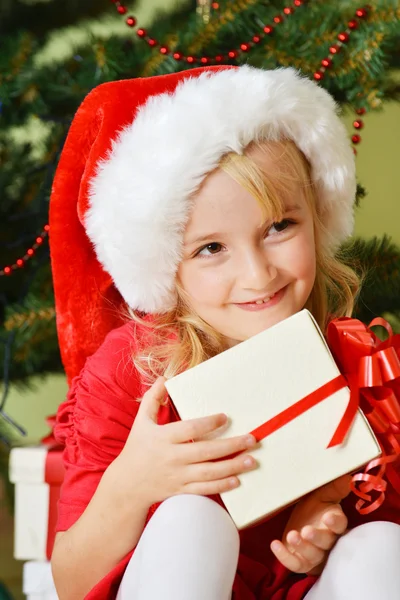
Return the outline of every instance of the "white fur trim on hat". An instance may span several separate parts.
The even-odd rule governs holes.
[[[130,307],[149,313],[165,312],[176,304],[174,281],[181,257],[183,233],[190,214],[190,197],[199,187],[205,176],[217,166],[222,156],[230,151],[242,154],[247,145],[255,139],[277,139],[284,137],[294,141],[311,163],[313,179],[318,189],[319,212],[329,233],[325,242],[334,250],[353,230],[353,207],[356,189],[354,155],[344,126],[337,115],[337,107],[332,97],[314,82],[299,75],[293,68],[283,68],[269,71],[246,66],[215,72],[204,72],[181,82],[172,94],[165,93],[150,97],[138,111],[134,121],[118,135],[107,158],[100,163],[90,186],[90,205],[85,218],[85,226],[101,264],[112,277],[116,286]]]

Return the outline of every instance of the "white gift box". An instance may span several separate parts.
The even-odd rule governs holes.
[[[45,561],[50,558],[52,548],[54,541],[54,529],[57,516],[57,503],[64,470],[62,459],[62,450],[50,449],[46,446],[21,447],[13,448],[10,453],[9,472],[10,481],[15,484],[15,514],[14,537],[14,558],[21,560],[34,560]]]
[[[23,592],[26,596],[28,600],[58,600],[58,596],[54,585],[50,563],[46,561],[29,561],[24,564],[23,569]]]
[[[230,418],[229,425],[218,437],[225,438],[249,433],[339,375],[340,373],[321,332],[313,317],[306,309],[166,382],[166,388],[181,419],[186,420],[223,412]],[[347,473],[352,473],[381,454],[381,448],[363,413],[359,409],[350,431],[343,444],[327,448],[349,402],[350,390],[344,387],[268,436],[248,452],[258,461],[258,467],[239,476],[241,486],[220,495],[238,529],[253,525],[323,485]]]

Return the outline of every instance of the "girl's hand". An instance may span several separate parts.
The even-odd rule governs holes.
[[[226,415],[218,414],[202,418],[158,425],[157,418],[160,405],[165,404],[166,390],[164,384],[166,378],[160,377],[144,395],[135,420],[122,452],[112,464],[113,473],[117,469],[118,480],[123,488],[122,493],[127,498],[133,498],[149,506],[177,494],[212,495],[227,491],[239,485],[238,474],[256,467],[256,460],[247,455],[242,452],[256,445],[255,437],[247,435],[225,439],[198,440],[203,436],[219,428],[227,422]]]
[[[306,573],[312,575],[317,575],[321,573],[330,551],[334,545],[339,536],[345,532],[347,527],[347,519],[340,505],[340,501],[348,495],[350,491],[351,476],[346,475],[316,490],[298,502],[292,513],[285,530],[282,541],[274,540],[271,545],[271,550],[279,561],[288,569],[297,573]]]

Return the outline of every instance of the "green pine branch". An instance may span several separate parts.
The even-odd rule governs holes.
[[[344,250],[350,258],[349,262],[365,277],[360,296],[356,307],[355,316],[364,322],[369,323],[374,317],[386,314],[394,318],[394,326],[398,329],[397,323],[400,318],[400,299],[399,295],[400,285],[400,249],[388,236],[381,238],[373,238],[369,240],[358,238],[345,246]]]

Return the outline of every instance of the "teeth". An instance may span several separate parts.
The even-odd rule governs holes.
[[[267,302],[273,297],[267,297],[269,298],[265,298],[264,300],[258,300],[254,303],[258,304],[262,304]]]

